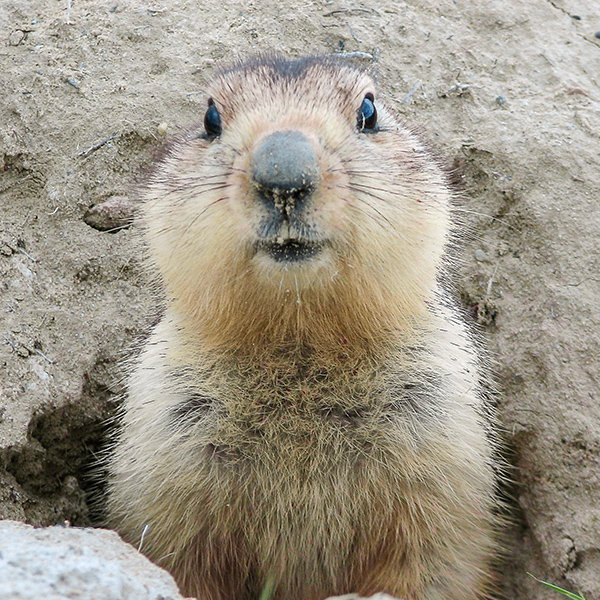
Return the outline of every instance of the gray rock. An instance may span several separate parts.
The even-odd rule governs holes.
[[[84,529],[58,526],[37,529],[25,524],[13,521],[0,521],[0,599],[5,600],[183,600],[173,579],[168,573],[153,564],[131,546],[122,541],[114,531],[88,528]]]

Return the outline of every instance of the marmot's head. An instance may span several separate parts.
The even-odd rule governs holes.
[[[300,338],[318,344],[319,340],[368,340],[400,327],[422,311],[432,294],[448,230],[448,189],[441,171],[415,135],[395,119],[383,105],[371,76],[334,57],[317,57],[294,60],[264,56],[238,65],[219,74],[209,87],[203,127],[175,145],[147,189],[144,212],[151,254],[161,274],[174,309],[195,325],[212,344],[228,346],[254,344],[262,338]]]

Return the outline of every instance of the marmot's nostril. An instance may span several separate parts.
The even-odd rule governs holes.
[[[252,177],[263,196],[273,199],[277,196],[284,198],[299,198],[313,190],[316,186],[320,178],[319,164],[316,154],[309,140],[301,133],[297,131],[277,131],[270,135],[260,143],[253,153],[251,161],[251,167]]]

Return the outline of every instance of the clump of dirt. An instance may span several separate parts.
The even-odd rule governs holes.
[[[485,331],[497,370],[498,409],[514,459],[514,511],[517,521],[502,578],[507,597],[532,600],[546,593],[526,572],[583,592],[588,600],[600,600],[600,403],[598,399],[599,316],[597,312],[600,220],[597,215],[600,115],[600,7],[568,0],[507,3],[500,0],[406,1],[386,0],[359,5],[323,0],[302,5],[286,0],[274,5],[237,0],[199,5],[182,0],[142,6],[132,0],[71,2],[9,0],[0,4],[0,352],[0,516],[44,524],[69,520],[77,524],[89,523],[88,474],[122,389],[123,357],[148,328],[155,306],[143,266],[143,253],[127,205],[166,138],[201,121],[207,100],[201,89],[217,66],[259,49],[299,53],[358,52],[377,74],[386,101],[424,131],[424,135],[458,166],[465,191],[461,217],[468,225],[459,285],[462,300]],[[108,202],[116,202],[123,210],[112,223]]]

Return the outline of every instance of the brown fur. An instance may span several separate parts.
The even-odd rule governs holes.
[[[121,434],[112,457],[109,505],[111,525],[150,556],[173,573],[185,592],[204,600],[251,600],[271,581],[275,600],[318,600],[334,594],[386,592],[406,600],[470,600],[487,594],[495,543],[493,443],[479,388],[478,361],[463,324],[438,284],[451,223],[449,188],[444,176],[419,139],[384,109],[369,75],[328,57],[295,61],[265,58],[239,65],[219,76],[209,90],[222,119],[223,133],[215,141],[193,136],[180,141],[163,161],[144,194],[143,219],[152,262],[161,275],[168,309],[132,370]],[[276,262],[256,249],[256,232],[263,216],[249,175],[252,152],[271,132],[299,130],[315,149],[321,173],[320,185],[311,197],[305,223],[327,243],[316,257],[293,264]],[[370,134],[356,131],[357,112],[366,93],[374,93],[381,131]]]

